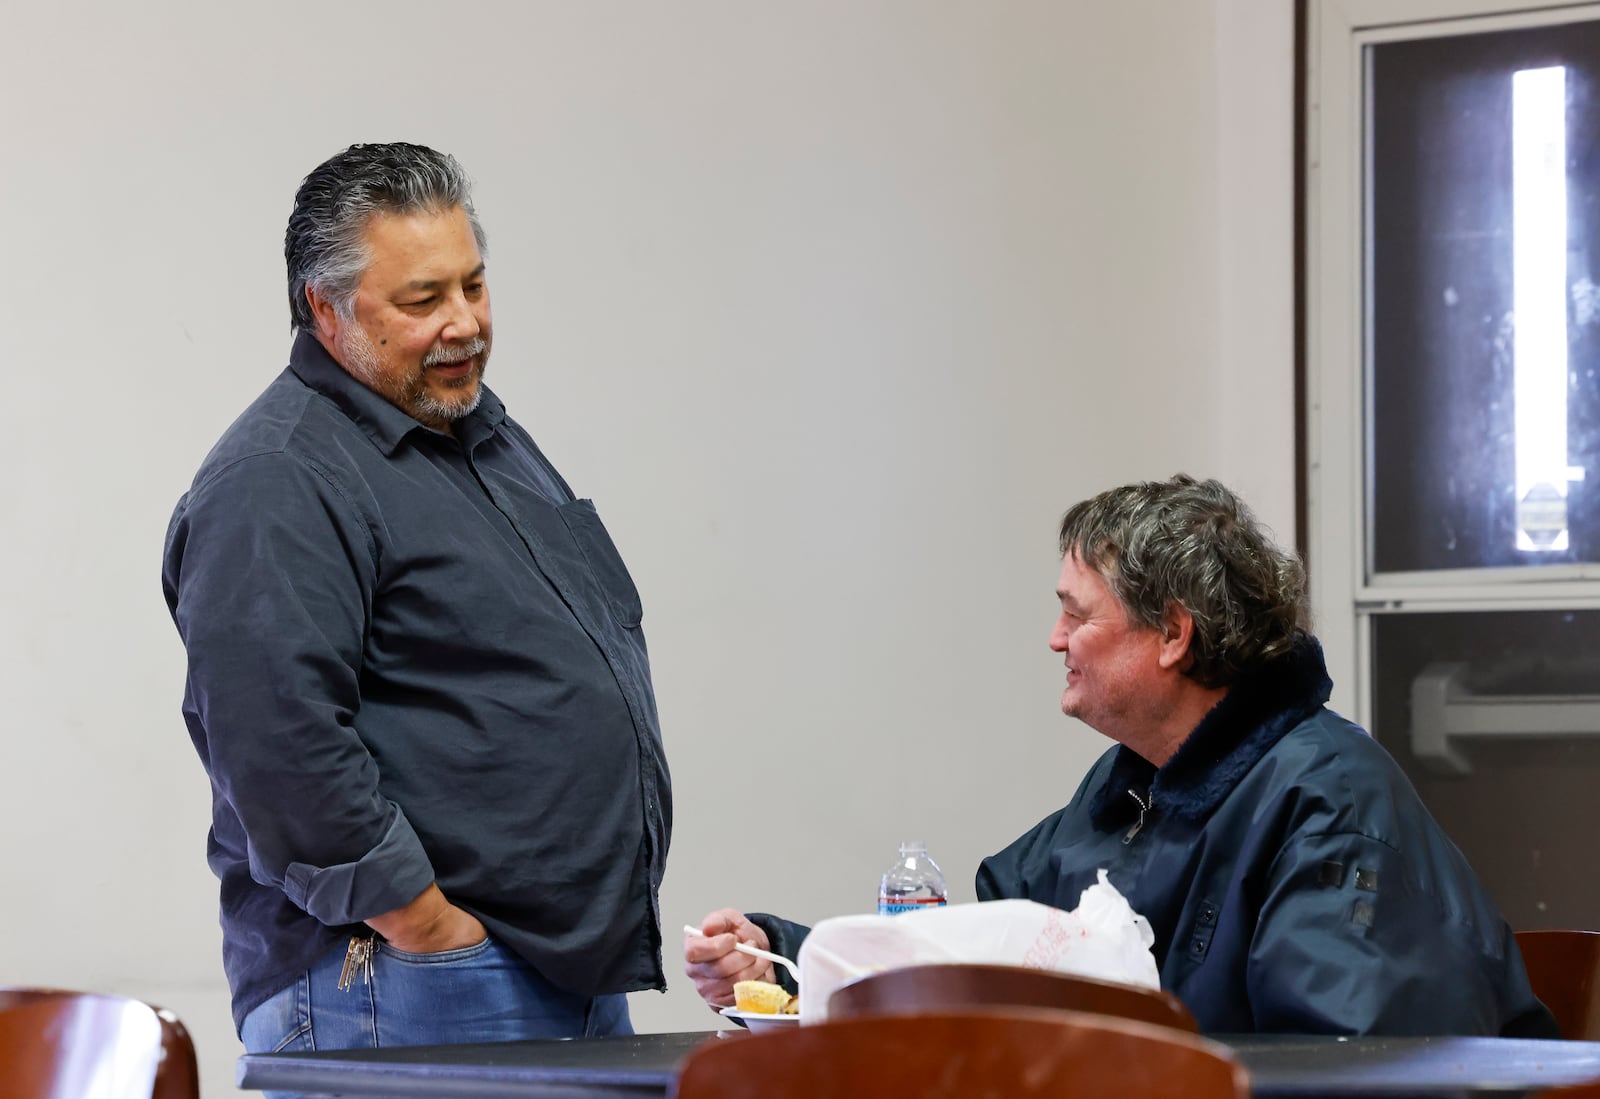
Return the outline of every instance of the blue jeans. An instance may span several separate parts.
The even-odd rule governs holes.
[[[625,994],[584,997],[551,986],[534,968],[492,938],[471,947],[431,954],[404,953],[380,941],[373,955],[370,982],[357,975],[347,989],[337,989],[348,944],[342,944],[245,1017],[241,1036],[246,1050],[252,1053],[481,1042],[633,1033]]]

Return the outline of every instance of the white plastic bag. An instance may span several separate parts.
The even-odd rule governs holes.
[[[1028,900],[1006,900],[940,907],[893,916],[864,915],[829,918],[818,923],[802,944],[798,957],[801,1023],[825,1020],[828,998],[839,985],[866,973],[909,965],[935,963],[1002,963],[1058,971],[1153,988],[1160,987],[1157,966],[1150,948],[1154,940],[1148,920],[1133,911],[1101,869],[1096,883],[1083,891],[1076,910],[1068,912]]]

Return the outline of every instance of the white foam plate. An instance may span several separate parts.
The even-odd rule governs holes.
[[[769,1029],[778,1029],[799,1024],[799,1015],[770,1014],[739,1011],[735,1006],[722,1008],[719,1013],[724,1017],[744,1023],[753,1033]]]

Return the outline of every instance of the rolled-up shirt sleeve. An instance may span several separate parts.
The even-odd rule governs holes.
[[[373,754],[353,725],[361,704],[362,655],[380,563],[369,523],[328,473],[302,458],[278,452],[244,457],[193,488],[174,516],[163,577],[166,596],[189,657],[185,718],[218,797],[234,810],[247,836],[250,872],[255,881],[279,887],[290,900],[326,925],[355,923],[407,904],[434,880],[430,862],[402,809],[383,795]]]

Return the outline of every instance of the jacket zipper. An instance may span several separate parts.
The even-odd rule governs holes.
[[[1146,813],[1153,809],[1153,794],[1146,794],[1147,800],[1140,797],[1138,793],[1129,788],[1128,793],[1139,805],[1140,813],[1138,820],[1134,823],[1124,837],[1122,841],[1124,845],[1130,844],[1140,831],[1145,821]]]

